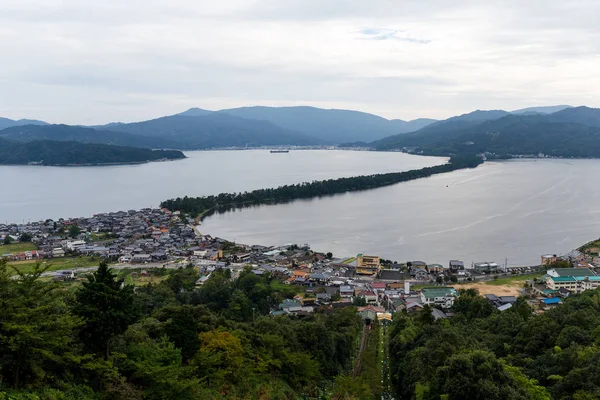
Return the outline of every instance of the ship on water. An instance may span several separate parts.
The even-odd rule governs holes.
[[[270,150],[270,153],[289,153],[289,150]]]

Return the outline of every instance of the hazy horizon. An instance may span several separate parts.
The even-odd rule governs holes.
[[[482,4],[461,0],[450,3],[439,0],[412,2],[342,0],[327,2],[312,0],[227,0],[220,2],[177,0],[167,3],[151,0],[141,3],[131,0],[85,3],[72,0],[7,0],[0,15],[0,50],[3,55],[3,73],[0,79],[0,116],[13,119],[27,118],[56,123],[95,125],[116,121],[131,122],[171,115],[192,107],[219,109],[258,105],[271,106],[306,105],[323,108],[348,109],[376,114],[389,119],[446,118],[479,109],[503,109],[508,111],[527,107],[566,104],[599,107],[600,78],[595,72],[600,64],[600,28],[596,20],[600,3],[586,0],[576,2],[496,0]]]

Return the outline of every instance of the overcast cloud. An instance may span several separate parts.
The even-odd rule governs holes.
[[[168,0],[119,0],[115,1],[55,0],[2,0],[0,7],[0,116],[12,118],[37,118],[52,122],[87,124],[142,120],[179,112],[191,107],[217,109],[251,105],[312,105],[320,107],[357,109],[391,118],[411,119],[421,117],[443,118],[477,109],[515,109],[529,106],[562,104],[600,106],[600,2],[595,0],[492,0],[481,2],[458,0]]]

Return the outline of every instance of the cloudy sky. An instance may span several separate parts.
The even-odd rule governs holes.
[[[251,105],[312,105],[320,107],[356,109],[392,118],[411,119],[421,117],[443,118],[477,109],[514,109],[535,105],[572,104],[600,107],[600,2],[596,0],[501,0],[477,1],[455,0],[202,0],[2,0],[0,15],[0,116],[12,118],[38,118],[53,122],[88,124],[142,120],[179,112],[191,107],[217,109]]]

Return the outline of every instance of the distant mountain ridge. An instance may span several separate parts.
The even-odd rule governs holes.
[[[296,145],[316,145],[324,143],[316,138],[282,128],[268,121],[252,120],[242,118],[223,113],[209,113],[198,116],[187,116],[175,115],[152,120],[128,124],[112,125],[107,128],[112,131],[167,140],[171,143],[171,147],[190,150],[201,149],[230,147]],[[102,126],[95,129],[103,129]]]
[[[147,137],[120,132],[98,130],[90,128],[84,127],[65,125],[25,125],[23,126],[13,126],[0,131],[0,138],[18,142],[31,142],[37,140],[68,141],[75,141],[83,143],[91,143],[133,147],[142,148],[169,148],[171,143],[167,140],[160,138]]]
[[[319,139],[330,144],[337,144],[349,141],[372,141],[392,134],[403,133],[417,130],[435,121],[424,118],[412,121],[394,120],[389,120],[376,115],[358,111],[334,109],[325,109],[307,106],[279,107],[254,106],[219,110],[214,113],[227,114],[247,119],[267,121],[286,129],[302,133]],[[192,109],[183,113],[188,115],[195,113],[197,109]]]
[[[11,127],[15,126],[34,125],[47,125],[48,123],[41,121],[33,119],[27,119],[13,120],[8,118],[4,118],[0,117],[0,130]]]
[[[517,114],[492,112],[483,114],[479,111],[474,112],[475,118],[465,115],[438,122],[413,133],[391,136],[367,145],[380,150],[406,149],[427,154],[442,155],[489,152],[504,156],[542,153],[547,155],[566,157],[600,157],[600,110],[586,107],[572,107],[550,114]],[[482,117],[501,116],[498,118],[481,120]]]
[[[280,107],[257,106],[226,109],[215,111],[198,108],[191,108],[181,113],[145,121],[131,123],[113,122],[105,125],[88,127],[63,125],[52,125],[36,120],[12,120],[0,117],[0,137],[18,142],[32,142],[38,140],[71,141],[143,148],[173,148],[187,150],[236,147],[332,145],[343,143],[352,143],[356,146],[367,146],[383,149],[417,148],[438,151],[452,141],[482,129],[493,130],[496,122],[508,117],[523,117],[541,130],[541,120],[532,117],[541,117],[551,131],[560,124],[594,127],[600,127],[600,117],[597,109],[559,105],[526,108],[510,112],[503,110],[477,110],[440,121],[424,118],[408,121],[397,119],[390,120],[373,114],[349,110],[327,109],[306,106]],[[500,125],[501,129],[507,129],[507,125]],[[524,124],[520,129],[530,129]],[[566,129],[573,134],[574,129]],[[504,121],[517,121],[510,118]]]

